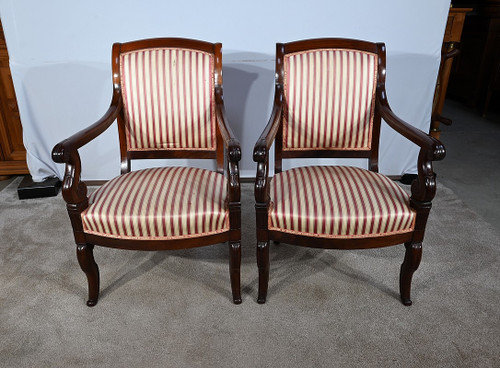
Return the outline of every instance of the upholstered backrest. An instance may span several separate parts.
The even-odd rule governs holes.
[[[284,55],[284,78],[285,112],[283,128],[283,150],[320,149],[359,150],[371,150],[371,144],[377,76],[377,54],[357,50],[335,49],[316,49],[286,54]]]
[[[215,150],[216,146],[214,106],[214,58],[212,54],[197,50],[164,47],[160,48],[143,49],[122,53],[120,57],[120,70],[128,150],[133,151],[163,149],[198,149]]]

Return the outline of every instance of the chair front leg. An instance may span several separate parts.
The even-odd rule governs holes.
[[[404,244],[406,248],[404,261],[401,266],[400,277],[400,294],[402,303],[406,306],[410,306],[412,302],[410,298],[411,287],[411,283],[413,274],[419,267],[422,255],[422,242],[409,242]]]
[[[230,260],[230,276],[233,301],[236,304],[241,304],[242,300],[241,295],[240,268],[241,264],[241,241],[235,242],[229,242]]]
[[[257,262],[259,274],[259,278],[258,297],[257,302],[260,304],[264,304],[266,301],[268,286],[270,266],[269,257],[269,240],[264,242],[257,242]]]
[[[87,302],[87,306],[92,307],[96,305],[98,300],[99,292],[99,270],[97,265],[94,259],[93,252],[94,245],[90,244],[78,244],[77,247],[77,257],[81,268],[86,275],[87,276],[89,292],[89,298]]]
[[[258,163],[255,185],[255,197],[256,201],[255,205],[256,219],[257,243],[256,254],[259,278],[258,297],[257,302],[260,304],[264,304],[266,300],[268,288],[269,274],[270,269],[269,254],[268,216],[269,198],[268,158],[266,157],[263,161]]]
[[[241,257],[241,193],[239,173],[239,167],[238,163],[241,157],[241,154],[238,143],[230,150],[228,150],[227,162],[228,182],[228,195],[229,219],[231,231],[229,246],[229,261],[230,277],[233,300],[234,304],[241,304],[242,300],[241,295],[241,283],[240,279]]]

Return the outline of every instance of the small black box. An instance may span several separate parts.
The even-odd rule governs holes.
[[[407,185],[411,185],[414,180],[418,178],[418,175],[414,174],[405,174],[401,177],[400,182],[403,184]]]
[[[33,182],[31,175],[26,175],[18,186],[18,196],[20,200],[27,199],[56,196],[58,193],[61,185],[61,181],[56,177],[50,177],[41,182]]]

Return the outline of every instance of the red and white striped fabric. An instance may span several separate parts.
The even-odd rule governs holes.
[[[354,167],[332,166],[312,166],[291,169],[275,175],[271,182],[270,193],[272,203],[269,212],[269,229],[290,233],[331,238],[356,238],[388,235],[413,231],[416,213],[410,208],[408,195],[395,183],[383,175]]]
[[[89,198],[89,206],[82,214],[84,232],[107,237],[130,239],[163,239],[186,238],[219,233],[229,230],[229,217],[225,202],[227,190],[224,175],[204,169],[181,167],[147,169],[131,172],[112,179],[93,193]]]
[[[213,62],[213,55],[200,51],[172,48],[159,48],[157,49],[145,49],[121,54],[120,62],[122,90],[125,112],[128,149],[134,151],[152,149],[202,149],[211,150],[215,149],[215,132]]]
[[[284,58],[285,81],[285,97],[287,109],[285,115],[283,138],[283,150],[318,149],[334,149],[369,150],[371,146],[372,128],[375,92],[377,79],[377,54],[353,50],[321,49],[288,54]]]

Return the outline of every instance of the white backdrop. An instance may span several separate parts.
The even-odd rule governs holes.
[[[239,2],[224,0],[187,0],[183,2],[169,2],[157,0],[93,0],[81,1],[59,0],[0,0],[0,12],[9,51],[11,68],[24,130],[24,138],[30,171],[35,181],[54,175],[62,178],[63,166],[52,162],[49,152],[56,143],[97,120],[107,110],[111,97],[111,43],[151,37],[185,37],[223,43],[224,97],[230,124],[241,142],[243,156],[240,168],[243,177],[255,176],[255,166],[252,160],[253,146],[269,117],[273,95],[275,43],[315,37],[345,37],[385,42],[387,47],[387,93],[393,110],[405,120],[425,131],[429,129],[433,93],[439,64],[441,47],[450,0],[386,0],[382,1],[362,0],[337,1],[329,0],[282,0],[278,1],[258,0]],[[119,157],[117,131],[115,126],[81,150],[83,168],[82,175],[85,180],[109,179],[119,173]],[[380,171],[391,176],[416,172],[417,147],[395,134],[384,124],[381,138]],[[145,167],[149,162],[133,163],[133,168]],[[348,163],[363,166],[367,164],[361,160]],[[294,160],[291,165],[299,165],[302,161]]]

